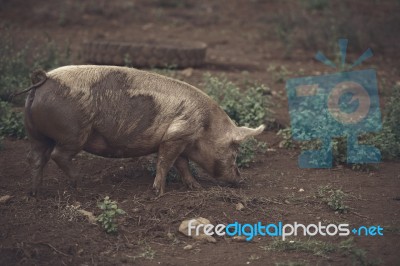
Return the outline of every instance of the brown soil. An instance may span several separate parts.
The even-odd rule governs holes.
[[[0,204],[0,265],[126,265],[130,264],[149,265],[276,265],[341,265],[366,264],[377,258],[384,265],[400,265],[400,166],[398,162],[383,162],[371,171],[354,171],[347,167],[338,166],[327,170],[300,169],[297,164],[298,150],[285,150],[278,147],[279,139],[273,129],[258,138],[267,142],[271,150],[263,154],[258,154],[254,163],[242,172],[247,181],[241,188],[221,187],[201,172],[200,181],[204,189],[197,191],[186,190],[180,182],[170,182],[164,197],[156,198],[152,189],[153,179],[143,165],[147,158],[115,160],[101,158],[82,153],[74,161],[84,179],[78,191],[68,187],[65,176],[51,161],[45,171],[45,178],[41,192],[37,199],[28,196],[30,172],[26,159],[29,141],[6,139],[0,154],[0,196],[11,195],[11,200]],[[291,72],[288,77],[312,75],[334,71],[311,59],[316,51],[293,47],[289,60],[284,52],[285,48],[274,33],[277,19],[301,7],[284,1],[135,1],[98,1],[94,2],[62,1],[0,1],[0,16],[3,23],[12,27],[12,36],[22,45],[28,41],[43,45],[46,34],[61,46],[70,41],[74,56],[74,63],[81,63],[79,57],[82,41],[92,39],[123,41],[158,39],[186,39],[206,42],[209,46],[206,65],[193,71],[192,76],[178,70],[174,76],[200,87],[203,74],[209,72],[215,75],[222,74],[235,81],[254,80],[272,88],[275,117],[282,125],[289,125],[289,120],[283,82],[278,82],[277,73],[266,70],[271,66],[284,66]],[[367,262],[342,252],[333,252],[321,255],[296,250],[282,251],[264,249],[274,240],[270,237],[256,238],[250,242],[236,242],[229,238],[217,238],[217,243],[199,243],[179,233],[178,228],[182,220],[200,216],[208,219],[214,224],[238,221],[243,223],[266,222],[336,223],[347,222],[352,227],[363,225],[379,225],[384,227],[384,237],[354,237],[354,245],[365,250]],[[109,195],[127,214],[118,220],[119,232],[115,235],[106,234],[99,225],[93,225],[75,212],[73,206],[79,204],[82,209],[98,214],[97,202]],[[399,66],[394,63],[399,55],[389,46],[381,45],[382,52],[377,51],[374,57],[364,64],[377,68],[380,84],[393,84],[398,81]],[[373,1],[359,1],[362,5],[351,4],[348,9],[360,16],[372,12],[377,25],[392,14],[396,15],[397,2],[378,5]],[[328,185],[348,193],[345,203],[349,208],[348,213],[336,213],[315,196],[319,187]],[[310,237],[337,244],[349,237]],[[362,48],[348,55],[353,60],[373,43],[362,43]],[[322,19],[319,11],[309,11],[312,18]],[[238,212],[234,205],[240,201],[246,207]],[[392,36],[379,43],[391,42],[400,36]],[[189,244],[194,246],[190,251],[182,248]]]

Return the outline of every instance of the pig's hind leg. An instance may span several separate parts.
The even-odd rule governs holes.
[[[72,165],[72,158],[81,150],[71,149],[70,147],[66,146],[56,146],[51,154],[51,157],[61,170],[68,176],[69,180],[69,184],[74,188],[76,188],[78,183],[78,175],[75,168]]]
[[[31,195],[35,197],[38,193],[38,189],[41,187],[43,179],[43,169],[49,160],[50,159],[50,155],[55,145],[50,141],[45,140],[41,141],[31,139],[31,148],[28,154],[28,161],[31,167],[32,180]]]
[[[189,164],[189,162],[187,158],[180,156],[179,156],[176,160],[174,165],[178,171],[182,179],[182,182],[190,189],[199,189],[202,187],[195,179],[192,175],[190,171]]]
[[[79,146],[72,144],[67,145],[63,144],[65,145],[56,145],[52,153],[51,152],[51,157],[56,163],[61,170],[68,176],[70,185],[74,188],[76,188],[78,183],[80,180],[79,176],[75,168],[73,167],[72,162],[73,157],[83,149]]]

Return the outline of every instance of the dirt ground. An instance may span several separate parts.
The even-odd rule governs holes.
[[[269,150],[265,154],[259,153],[251,167],[241,170],[247,182],[239,188],[220,187],[202,172],[199,179],[204,189],[196,191],[187,190],[180,182],[170,182],[163,197],[157,198],[152,190],[153,178],[143,165],[147,158],[123,159],[106,159],[82,153],[74,161],[84,179],[78,191],[67,186],[67,178],[51,161],[46,169],[43,189],[37,199],[28,196],[30,172],[26,159],[29,141],[6,139],[0,154],[0,196],[11,195],[12,199],[0,204],[0,265],[238,265],[370,265],[375,259],[383,265],[400,265],[400,162],[383,162],[371,171],[355,171],[345,166],[337,166],[331,169],[300,169],[297,164],[298,150],[280,149],[278,145],[280,138],[276,136],[277,128],[271,128],[258,138],[267,142]],[[292,35],[289,45],[277,36],[278,29],[285,28],[280,18],[293,16],[297,12],[323,26],[323,15],[319,9],[307,9],[302,4],[286,1],[160,1],[44,1],[0,0],[0,22],[11,27],[11,35],[22,45],[28,41],[42,46],[47,36],[61,46],[70,43],[74,63],[81,63],[81,41],[95,39],[131,41],[165,38],[202,41],[208,44],[206,64],[189,75],[181,70],[174,71],[173,75],[201,88],[202,76],[208,72],[214,75],[222,74],[239,83],[250,80],[262,83],[271,88],[274,115],[279,124],[289,126],[289,119],[284,88],[286,78],[336,72],[313,59],[316,50],[296,44],[297,35],[305,32],[287,33]],[[234,222],[293,223],[349,223],[351,227],[377,225],[384,227],[384,236],[355,236],[353,244],[361,251],[356,254],[336,251],[319,254],[302,250],[280,250],[269,248],[275,239],[268,237],[257,237],[251,242],[234,241],[230,238],[217,237],[217,243],[197,242],[179,233],[178,228],[182,220],[199,216],[209,219],[213,224]],[[388,32],[381,32],[383,39],[378,40],[358,38],[359,48],[351,48],[348,56],[349,60],[355,60],[368,47],[373,46],[376,55],[357,69],[373,67],[377,70],[383,107],[387,88],[399,81],[398,51],[399,31],[390,19],[391,15],[398,14],[399,4],[395,1],[344,1],[344,5],[355,18],[368,18],[368,24],[356,24],[353,29],[361,31],[371,25],[387,25]],[[93,225],[76,212],[76,206],[99,215],[98,201],[109,195],[127,213],[118,220],[119,228],[118,235],[106,234],[99,225]],[[344,191],[347,195],[345,202],[349,209],[347,213],[335,213],[320,199],[315,196],[319,187],[328,185]],[[350,237],[315,237],[310,240],[320,240],[337,245]],[[332,18],[340,19],[340,7],[332,4]],[[240,201],[246,207],[239,212],[235,207]],[[306,241],[306,237],[288,239]],[[193,249],[183,250],[189,243]],[[328,41],[335,40],[336,36],[330,36]]]

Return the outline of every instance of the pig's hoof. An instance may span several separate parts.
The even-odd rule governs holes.
[[[193,181],[189,182],[185,182],[185,184],[188,188],[192,190],[200,189],[203,187],[196,181]]]
[[[36,197],[38,193],[37,194],[37,190],[33,190],[29,191],[28,195],[32,197]]]
[[[163,186],[159,183],[158,182],[154,182],[153,186],[153,190],[154,189],[157,196],[162,196],[164,194],[164,190]]]
[[[76,189],[77,187],[77,181],[75,180],[73,181],[69,181],[68,184],[71,188]]]

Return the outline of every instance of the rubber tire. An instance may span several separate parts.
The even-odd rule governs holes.
[[[164,41],[160,42],[154,41],[150,42],[136,43],[110,42],[104,41],[92,41],[84,43],[83,57],[86,63],[90,63],[104,65],[110,65],[129,66],[146,68],[159,67],[174,67],[178,68],[197,67],[202,65],[205,60],[207,45],[201,42]]]

